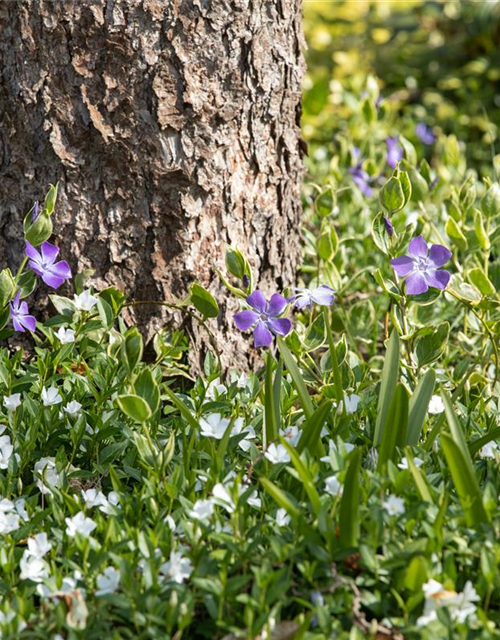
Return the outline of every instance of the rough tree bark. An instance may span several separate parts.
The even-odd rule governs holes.
[[[0,268],[19,260],[22,250],[21,220],[35,199],[40,199],[49,183],[60,182],[60,194],[55,217],[56,240],[75,269],[94,268],[97,287],[114,284],[135,298],[157,300],[182,295],[194,279],[217,292],[214,268],[223,264],[224,244],[236,244],[250,257],[264,289],[293,282],[299,254],[298,242],[302,167],[299,150],[299,126],[302,72],[301,0],[28,0],[18,1],[0,0]],[[216,329],[222,347],[234,365],[237,336],[228,328],[230,312],[226,304]],[[148,328],[158,326],[158,308],[141,309],[141,321],[154,314]]]

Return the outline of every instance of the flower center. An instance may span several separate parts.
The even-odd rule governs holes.
[[[428,257],[417,257],[415,262],[415,266],[416,270],[420,272],[424,272],[428,270],[429,268],[429,262]]]

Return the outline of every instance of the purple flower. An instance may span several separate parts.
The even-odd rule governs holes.
[[[246,331],[254,327],[254,341],[256,347],[267,347],[271,345],[273,339],[272,334],[277,334],[285,337],[291,330],[292,324],[290,320],[286,318],[279,318],[287,306],[287,300],[281,295],[276,293],[272,295],[268,303],[262,291],[256,290],[248,296],[246,300],[253,310],[249,309],[236,313],[233,317],[237,328],[242,331]]]
[[[415,133],[419,140],[424,144],[428,145],[432,145],[435,141],[435,136],[431,128],[424,123],[418,123],[415,128]]]
[[[35,247],[26,240],[26,253],[29,259],[29,267],[48,285],[56,289],[66,280],[71,279],[71,271],[68,262],[64,261],[55,262],[59,252],[59,248],[45,241],[41,246],[41,253],[39,253]]]
[[[248,275],[246,274],[244,274],[242,280],[243,286],[246,290],[249,287],[250,283],[250,279]]]
[[[34,332],[36,328],[36,321],[35,317],[29,314],[28,306],[26,302],[20,302],[20,297],[21,293],[19,290],[13,301],[9,302],[11,313],[11,317],[13,324],[15,330],[24,333],[26,329],[31,332]]]
[[[360,157],[360,149],[355,146],[353,154],[353,159],[358,163],[349,169],[349,172],[354,182],[359,189],[365,196],[369,196],[373,195],[373,191],[369,184],[370,177],[366,171],[362,169],[362,165],[363,161]]]
[[[383,218],[385,229],[387,233],[391,238],[394,232],[394,228],[392,223],[388,217],[384,216],[383,217]]]
[[[320,285],[320,286],[312,290],[305,288],[298,288],[294,287],[294,291],[299,292],[287,300],[290,303],[295,303],[295,307],[301,309],[307,306],[311,309],[313,302],[321,306],[330,306],[334,304],[334,290],[330,287],[326,285]]]
[[[397,134],[396,136],[386,138],[387,150],[387,163],[393,168],[395,168],[398,162],[402,159],[403,155],[403,149],[399,144]]]
[[[431,246],[430,251],[424,239],[419,235],[410,242],[409,249],[409,255],[404,255],[391,260],[390,262],[397,274],[402,277],[406,277],[406,292],[410,295],[416,295],[427,292],[429,287],[433,287],[442,290],[446,288],[450,278],[450,274],[447,270],[441,269],[450,259],[452,254],[446,247],[436,244]]]

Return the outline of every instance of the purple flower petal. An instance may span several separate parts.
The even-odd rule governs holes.
[[[408,249],[410,254],[414,256],[423,258],[427,257],[428,251],[428,246],[421,234],[413,239],[409,245]]]
[[[53,274],[51,271],[46,271],[39,275],[41,275],[43,282],[52,288],[56,289],[64,283],[65,279]]]
[[[386,138],[387,150],[387,163],[393,168],[395,168],[398,162],[402,159],[403,155],[403,149],[399,145],[398,138],[396,134],[395,136]]]
[[[36,262],[35,260],[29,260],[28,263],[29,267],[33,270],[35,274],[39,276],[43,276],[44,273],[44,269],[40,266],[41,258],[42,257],[38,257],[40,262]]]
[[[414,271],[407,276],[406,283],[406,291],[408,295],[417,295],[428,291],[428,286],[425,279],[424,275],[422,273]]]
[[[436,244],[431,246],[430,251],[430,261],[437,267],[441,267],[445,265],[451,258],[452,254],[450,250],[443,246],[438,244]]]
[[[25,331],[24,327],[22,326],[15,315],[12,315],[12,320],[15,331],[22,332],[24,333]]]
[[[320,305],[325,306],[330,306],[334,304],[334,300],[335,298],[334,294],[334,290],[330,287],[326,285],[321,285],[315,289],[311,293],[311,297],[314,302]]]
[[[283,336],[286,336],[291,331],[292,325],[291,321],[287,318],[271,318],[267,321],[267,325],[273,333]]]
[[[44,273],[41,274],[43,281],[50,286],[57,289],[64,281],[71,278],[71,269],[66,261],[60,261],[52,265],[46,269]]]
[[[247,303],[257,311],[261,313],[265,313],[267,306],[267,302],[265,296],[260,290],[256,290],[250,294],[246,299]]]
[[[36,329],[36,320],[34,316],[30,315],[24,315],[20,320],[20,321],[25,328],[29,331],[33,333]]]
[[[58,247],[47,242],[44,242],[41,246],[41,252],[45,265],[52,265],[57,257],[59,253],[59,249]]]
[[[26,254],[30,259],[35,261],[36,263],[41,262],[41,257],[39,253],[35,247],[28,241],[26,241]]]
[[[233,319],[238,329],[242,331],[246,331],[250,329],[259,319],[259,314],[251,310],[244,310],[233,315]]]
[[[271,316],[279,316],[285,309],[288,303],[286,299],[281,295],[276,293],[271,296],[267,312]]]
[[[424,275],[427,284],[432,287],[442,290],[445,289],[450,279],[450,273],[446,270],[443,269],[439,270],[435,270],[431,269],[426,271]]]
[[[18,313],[22,315],[27,315],[29,312],[28,306],[26,302],[24,301],[20,303],[20,304],[18,307]]]
[[[397,258],[390,260],[390,263],[398,275],[403,277],[409,274],[413,269],[415,264],[414,259],[406,255],[404,255]]]
[[[273,338],[271,333],[264,322],[261,320],[259,320],[256,325],[254,331],[254,343],[256,347],[267,347],[272,344]]]
[[[312,307],[312,300],[309,294],[300,294],[290,299],[289,298],[289,302],[293,302],[295,307],[298,309],[302,309],[305,307]]]

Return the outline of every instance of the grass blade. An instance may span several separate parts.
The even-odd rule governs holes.
[[[433,504],[434,502],[431,495],[429,487],[425,478],[421,471],[417,466],[414,461],[411,449],[410,447],[407,447],[405,452],[411,474],[415,483],[417,490],[419,493],[422,500],[429,503]]]
[[[277,340],[280,352],[286,367],[292,378],[293,383],[299,397],[300,402],[307,419],[314,413],[314,407],[308,392],[303,378],[292,354],[282,338],[278,335]]]
[[[285,509],[288,515],[296,522],[299,520],[301,514],[297,505],[291,500],[289,496],[270,480],[262,477],[259,480],[265,490],[274,500],[280,507]]]
[[[376,446],[380,444],[382,437],[382,426],[384,425],[399,377],[399,354],[400,350],[399,343],[399,337],[397,332],[394,328],[389,339],[385,360],[382,373],[380,390],[374,436],[374,445]]]
[[[320,498],[315,486],[313,478],[297,452],[284,438],[280,438],[281,443],[284,445],[290,457],[292,463],[302,483],[304,489],[312,505],[314,513],[318,516],[321,506]]]
[[[278,432],[276,421],[275,396],[273,386],[273,380],[274,360],[271,354],[268,354],[266,362],[265,384],[264,403],[264,411],[265,417],[264,424],[263,443],[265,449],[269,443],[276,440]]]
[[[419,441],[431,398],[435,387],[436,375],[433,370],[429,370],[421,379],[410,399],[409,406],[409,424],[408,429],[407,444],[415,446]]]
[[[324,455],[324,448],[320,436],[323,427],[332,409],[332,401],[329,400],[322,403],[304,423],[301,436],[297,446],[297,450],[299,454],[307,448],[312,455]]]
[[[340,504],[339,525],[339,540],[341,548],[349,548],[358,546],[359,536],[359,483],[361,460],[361,451],[358,447],[352,454],[351,459],[346,475],[343,493]]]
[[[377,470],[380,472],[388,461],[393,458],[396,446],[404,446],[406,439],[408,420],[408,393],[402,383],[398,384],[386,416],[381,432],[381,440]]]

